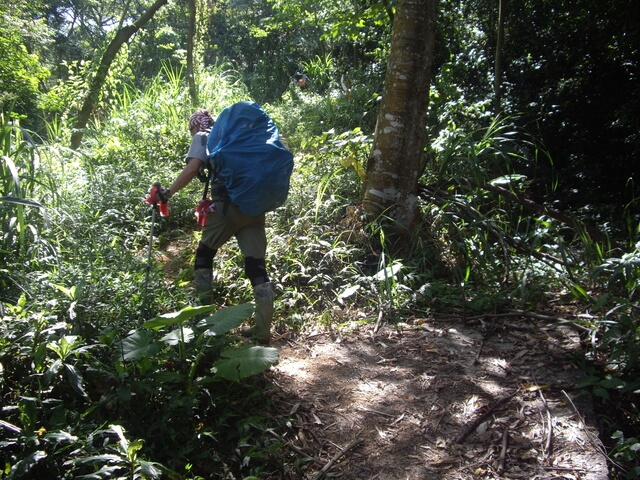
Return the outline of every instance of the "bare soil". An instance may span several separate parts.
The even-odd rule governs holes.
[[[292,434],[286,446],[297,458],[309,457],[304,479],[328,478],[382,480],[401,479],[569,479],[600,480],[609,478],[607,460],[600,443],[590,400],[575,385],[580,374],[571,357],[579,348],[579,335],[572,328],[516,316],[489,316],[472,320],[426,318],[413,320],[411,324],[383,325],[377,332],[373,324],[348,323],[339,329],[285,335],[272,343],[280,352],[280,363],[268,374],[278,393],[281,417],[291,419]],[[279,478],[297,478],[286,474]]]

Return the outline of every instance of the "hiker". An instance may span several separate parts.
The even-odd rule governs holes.
[[[242,334],[261,344],[270,344],[270,330],[273,314],[274,290],[266,271],[265,260],[267,242],[266,238],[264,213],[251,216],[243,214],[235,203],[230,202],[223,184],[214,176],[211,186],[211,204],[202,223],[202,236],[196,251],[194,267],[194,285],[199,302],[205,306],[214,302],[212,289],[213,269],[213,260],[219,248],[233,236],[237,239],[238,245],[244,257],[245,273],[252,284],[256,308],[254,318],[254,325],[243,329]],[[189,124],[192,141],[186,157],[187,164],[169,188],[159,190],[158,196],[166,201],[196,178],[208,164],[207,140],[215,121],[207,109],[201,109],[190,115]]]
[[[309,77],[302,71],[297,71],[294,77],[295,83],[296,86],[303,90],[307,88],[307,84],[309,81]]]

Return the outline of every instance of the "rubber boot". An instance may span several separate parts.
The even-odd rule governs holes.
[[[213,304],[213,295],[212,286],[213,270],[204,268],[204,269],[199,268],[194,270],[194,283],[195,291],[198,301],[202,306]]]
[[[255,310],[254,319],[254,326],[247,327],[242,330],[242,335],[253,338],[252,340],[263,345],[269,345],[271,337],[270,332],[274,308],[274,292],[272,282],[267,282],[254,287]]]

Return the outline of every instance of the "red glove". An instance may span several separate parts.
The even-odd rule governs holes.
[[[168,203],[170,193],[168,189],[163,189],[160,183],[156,182],[150,189],[146,197],[146,203],[154,206],[159,205],[159,209],[161,216],[165,217],[169,216],[169,212]]]

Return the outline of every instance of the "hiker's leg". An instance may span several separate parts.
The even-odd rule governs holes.
[[[266,271],[266,266],[264,258],[256,258],[251,256],[247,256],[244,261],[245,265],[245,273],[246,277],[250,280],[252,287],[265,283],[269,282],[270,280]]]
[[[209,305],[213,303],[212,279],[213,277],[213,261],[217,251],[200,242],[196,252],[194,266],[194,286],[198,300],[201,305]]]
[[[219,248],[233,235],[233,231],[226,218],[222,216],[221,212],[222,206],[219,206],[217,211],[207,215],[206,222],[202,231],[202,236],[197,249],[196,254],[194,268],[194,284],[199,303],[203,305],[214,304],[212,284],[213,272],[213,260]]]
[[[242,335],[253,338],[256,342],[267,345],[270,343],[270,333],[273,316],[274,306],[274,290],[266,271],[264,258],[245,257],[245,273],[252,283],[255,305],[255,312],[253,320],[253,326],[242,328]]]
[[[269,345],[271,338],[270,332],[274,309],[274,290],[271,282],[266,282],[253,286],[255,305],[254,324],[250,330],[250,334],[253,339],[259,343]]]
[[[200,243],[196,253],[194,277],[194,283],[201,304],[214,304],[212,291],[213,259],[219,248],[223,245],[235,234],[247,226],[255,223],[257,217],[250,217],[243,215],[235,205],[225,203],[222,199],[214,198],[216,205],[216,211],[207,215]],[[250,252],[257,248],[259,252],[266,250],[266,245],[261,247],[259,243],[251,245]],[[262,223],[264,230],[264,217]],[[266,243],[266,236],[264,242]]]
[[[242,331],[245,336],[249,336],[258,342],[264,344],[270,344],[270,330],[273,317],[274,305],[274,290],[266,270],[265,258],[266,252],[266,236],[264,222],[264,215],[255,218],[254,222],[239,231],[236,235],[240,247],[245,258],[245,273],[253,288],[254,298],[256,306],[253,326]]]

